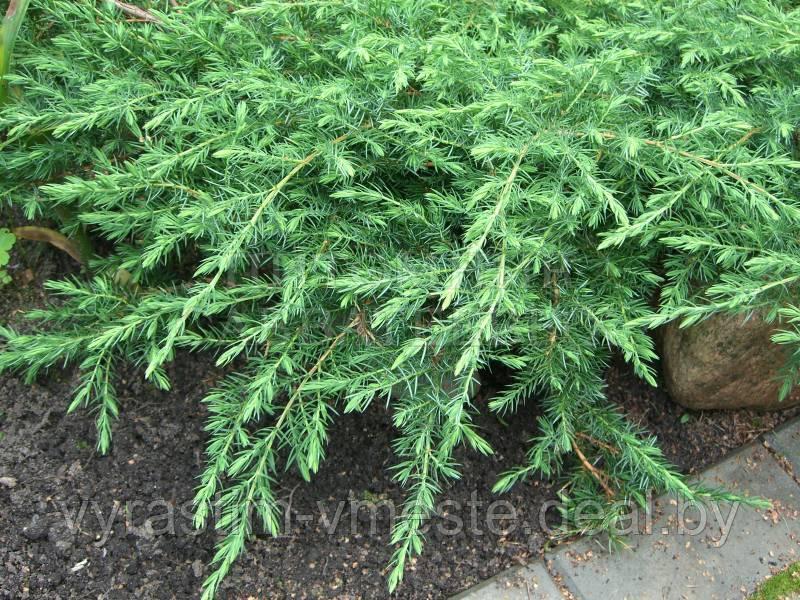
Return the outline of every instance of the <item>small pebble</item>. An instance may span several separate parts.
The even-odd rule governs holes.
[[[30,541],[36,541],[46,538],[48,530],[46,523],[38,515],[34,515],[29,525],[22,529],[22,535]]]
[[[191,566],[193,574],[197,578],[201,578],[203,574],[203,562],[198,559],[192,562]]]

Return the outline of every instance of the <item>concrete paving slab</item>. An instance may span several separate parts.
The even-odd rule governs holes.
[[[765,439],[772,448],[787,459],[794,472],[795,476],[800,476],[800,419],[794,419],[773,432],[765,435]]]
[[[554,570],[564,578],[563,582],[576,596],[590,600],[730,600],[746,597],[771,571],[800,559],[800,488],[762,445],[755,445],[744,449],[703,474],[700,478],[706,485],[725,488],[741,494],[766,496],[775,502],[773,510],[760,510],[728,504],[713,505],[702,511],[671,498],[661,498],[651,522],[640,514],[638,532],[625,537],[630,549],[610,552],[594,539],[586,538],[559,548],[548,557]]]
[[[562,596],[550,577],[548,571],[541,562],[535,562],[525,566],[514,567],[450,599],[453,600],[562,600]]]

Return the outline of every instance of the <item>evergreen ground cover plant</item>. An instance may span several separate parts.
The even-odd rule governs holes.
[[[22,371],[31,380],[47,369],[76,364],[82,374],[70,410],[85,406],[96,414],[99,451],[108,452],[118,407],[114,373],[120,363],[135,364],[158,387],[170,386],[164,367],[180,352],[212,352],[230,373],[206,398],[209,412],[206,465],[196,492],[196,525],[204,525],[218,501],[222,536],[204,592],[211,598],[252,532],[251,511],[273,534],[279,530],[275,482],[286,468],[313,480],[339,414],[385,403],[397,429],[394,476],[408,490],[404,509],[394,528],[389,588],[399,585],[407,559],[423,549],[422,524],[459,470],[453,451],[461,445],[483,454],[493,452],[471,420],[479,410],[511,417],[522,402],[540,402],[543,410],[525,465],[512,465],[495,486],[499,493],[534,473],[563,478],[563,517],[576,528],[614,527],[628,502],[643,504],[648,490],[674,492],[691,499],[732,498],[723,492],[692,487],[664,460],[654,440],[640,432],[604,398],[603,372],[612,353],[620,353],[643,379],[656,384],[651,328],[678,317],[688,324],[720,311],[756,313],[780,323],[776,341],[799,348],[800,215],[798,145],[800,117],[800,11],[795,2],[762,0],[564,1],[296,0],[126,4],[88,1],[33,0],[15,45],[6,102],[0,108],[0,191],[33,222],[59,214],[63,233],[74,238],[86,231],[95,244],[85,275],[49,282],[53,305],[29,313],[39,327],[24,335],[4,327],[0,369]],[[478,375],[498,364],[513,372],[513,380],[485,406],[471,397]],[[574,508],[588,498],[607,507],[596,519],[575,523]],[[796,349],[786,371],[786,394],[795,377],[800,351]]]

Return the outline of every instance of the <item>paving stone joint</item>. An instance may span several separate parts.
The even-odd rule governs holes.
[[[764,497],[772,501],[772,509],[757,509],[736,504],[711,504],[706,507],[696,507],[669,496],[659,498],[650,512],[625,539],[626,549],[610,551],[601,536],[589,537],[556,547],[541,560],[510,569],[456,596],[453,600],[558,600],[571,597],[578,600],[731,600],[748,597],[759,583],[775,572],[800,559],[800,488],[797,477],[800,472],[800,419],[796,419],[727,457],[697,478],[706,485],[726,489],[741,495]]]

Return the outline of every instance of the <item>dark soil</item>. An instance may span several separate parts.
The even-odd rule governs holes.
[[[64,413],[76,380],[74,374],[54,372],[31,386],[7,374],[0,381],[0,598],[197,598],[217,537],[214,531],[193,531],[191,501],[203,461],[205,408],[200,401],[219,375],[210,360],[178,359],[170,373],[175,389],[165,394],[142,382],[141,373],[126,373],[117,387],[122,411],[114,431],[113,448],[108,457],[95,454],[93,418],[85,412]],[[389,501],[399,508],[403,493],[391,480],[393,428],[386,409],[377,403],[364,415],[342,415],[333,429],[326,461],[311,485],[289,472],[281,481],[281,496],[290,510],[283,538],[262,537],[252,541],[228,578],[222,596],[241,598],[385,598],[385,568],[391,558]],[[556,495],[550,484],[533,479],[500,498],[489,491],[503,469],[523,462],[527,441],[535,434],[536,406],[532,403],[508,427],[489,415],[478,422],[496,452],[489,459],[465,452],[460,458],[464,477],[442,496],[442,515],[432,520],[424,554],[409,565],[398,598],[439,598],[452,594],[540,552],[546,538],[539,524],[539,509]],[[16,282],[0,291],[1,320],[24,327],[21,311],[43,302],[40,278],[58,276],[58,272],[32,270],[23,263],[11,270]],[[487,385],[484,398],[493,392]]]
[[[607,373],[608,397],[623,409],[629,419],[657,437],[659,446],[667,458],[684,473],[694,473],[720,460],[727,454],[800,413],[800,406],[777,412],[761,412],[750,410],[722,411],[689,411],[672,401],[662,387],[653,388],[634,375],[628,367],[617,362]]]
[[[196,598],[218,537],[212,530],[194,531],[191,522],[191,501],[203,461],[205,408],[200,401],[219,375],[208,360],[178,359],[170,374],[175,388],[169,393],[155,391],[135,372],[125,374],[117,387],[123,411],[114,431],[113,451],[102,458],[94,450],[94,423],[90,413],[64,414],[76,377],[70,373],[53,373],[31,386],[8,374],[0,379],[0,598]],[[311,485],[289,472],[281,481],[281,494],[287,508],[285,535],[278,539],[260,536],[252,541],[226,581],[222,596],[233,598],[386,598],[385,568],[390,558],[388,502],[399,506],[403,494],[391,480],[393,426],[383,406],[376,404],[364,415],[342,415],[332,432],[327,459]],[[500,497],[488,491],[504,469],[523,462],[527,441],[535,434],[536,404],[531,401],[508,425],[488,415],[477,421],[496,452],[488,459],[468,452],[459,456],[463,478],[443,494],[440,515],[432,520],[424,553],[409,565],[397,598],[443,598],[539,553],[547,539],[540,519],[544,502],[555,499],[557,488],[547,481],[531,480]],[[624,366],[616,365],[609,372],[609,396],[645,428],[656,434],[667,456],[686,472],[704,466],[789,416],[789,411],[772,416],[745,412],[688,415],[661,392],[639,382]],[[55,258],[54,267],[33,269],[31,256],[12,266],[15,283],[0,291],[0,321],[20,324],[20,310],[42,303],[41,279],[58,276],[64,265]],[[480,403],[494,392],[491,383],[482,389]]]

